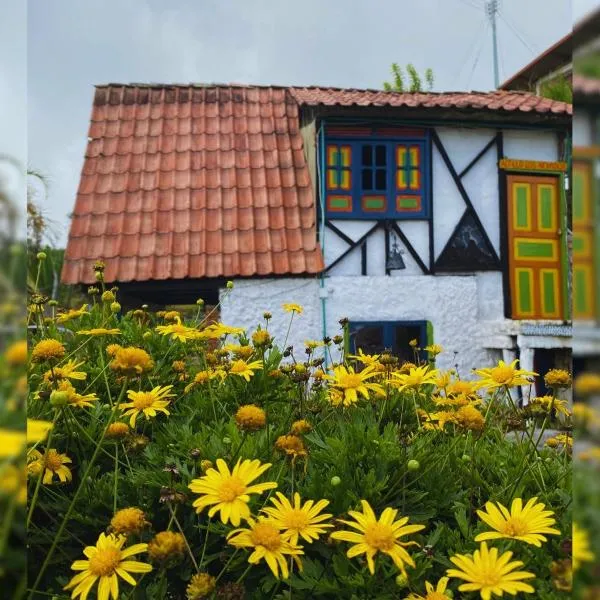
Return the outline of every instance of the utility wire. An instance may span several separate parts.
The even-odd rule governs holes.
[[[483,8],[484,7],[475,3],[471,0],[458,0],[464,4],[473,8],[479,9],[479,10]]]
[[[525,39],[521,34],[515,24],[511,23],[511,21],[503,12],[498,12],[500,17],[512,31],[515,35],[521,42],[534,56],[537,52]]]
[[[488,23],[486,22],[484,26],[484,34],[482,38],[482,42],[477,53],[470,73],[468,79],[466,88],[469,89],[470,84],[472,77],[483,51],[483,42],[485,42],[486,38],[485,34],[487,33]]]
[[[485,29],[486,21],[485,16],[480,23],[478,29],[478,33],[473,40],[473,43],[469,46],[467,51],[458,64],[459,67],[455,77],[454,77],[453,81],[460,81],[463,70],[468,63],[470,57],[480,41],[480,38],[482,31],[485,33]]]

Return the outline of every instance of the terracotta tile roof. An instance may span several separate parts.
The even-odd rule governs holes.
[[[406,93],[401,93],[371,90],[307,87],[308,88],[291,88],[291,94],[301,104],[312,106],[322,105],[329,106],[370,106],[438,109],[442,108],[468,110],[477,110],[501,112],[545,113],[572,115],[572,105],[540,97],[527,92],[501,90],[489,92]]]
[[[316,273],[323,269],[323,259],[316,239],[314,199],[299,128],[298,104],[284,88],[162,87],[109,85],[96,88],[87,149],[66,252],[62,278],[66,283],[92,283],[92,264],[100,257],[106,262],[106,281],[119,281]]]
[[[85,159],[76,200],[62,275],[64,283],[94,283],[92,264],[100,258],[106,262],[106,281],[131,281],[264,275],[316,274],[324,268],[321,251],[316,240],[316,208],[301,136],[299,112],[302,105],[408,107],[474,109],[504,113],[513,112],[571,114],[571,106],[519,92],[420,94],[332,88],[219,85],[110,84],[96,88]]]

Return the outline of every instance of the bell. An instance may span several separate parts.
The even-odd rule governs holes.
[[[402,253],[398,246],[395,238],[394,237],[392,246],[386,259],[386,270],[401,270],[406,268],[405,264],[402,257]]]

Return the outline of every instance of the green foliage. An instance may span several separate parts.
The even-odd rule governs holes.
[[[422,428],[415,412],[417,404],[430,412],[435,410],[429,385],[415,393],[388,389],[384,398],[361,401],[346,408],[331,406],[326,386],[313,377],[309,386],[303,373],[316,374],[315,356],[284,357],[278,348],[253,349],[251,360],[264,360],[264,366],[248,380],[232,375],[187,388],[196,372],[206,369],[219,355],[206,341],[179,343],[155,332],[162,318],[144,311],[116,317],[98,302],[90,313],[60,326],[49,322],[43,336],[63,340],[69,357],[82,363],[88,379],[73,383],[79,391],[99,395],[93,408],[53,408],[43,396],[28,403],[29,417],[57,421],[51,445],[72,458],[73,483],[42,486],[32,513],[29,541],[30,583],[41,573],[37,588],[47,595],[57,594],[73,575],[69,565],[108,527],[114,510],[135,505],[144,511],[151,527],[128,542],[149,541],[157,531],[182,529],[191,550],[176,567],[141,576],[132,598],[164,598],[184,600],[187,583],[195,572],[194,562],[218,579],[220,584],[242,580],[248,600],[292,597],[296,599],[334,598],[390,600],[424,592],[424,581],[436,582],[451,565],[449,557],[456,553],[471,553],[477,547],[473,537],[487,529],[476,513],[489,499],[507,504],[515,497],[537,497],[556,513],[558,528],[564,533],[570,530],[570,459],[566,452],[546,447],[534,451],[526,438],[507,438],[505,417],[511,412],[495,406],[494,417],[483,432],[450,427],[443,430]],[[202,462],[220,458],[231,465],[240,457],[272,464],[260,481],[275,481],[288,499],[296,490],[303,499],[326,499],[335,526],[366,499],[378,515],[388,506],[426,529],[409,537],[419,545],[407,547],[415,562],[406,588],[397,587],[398,570],[387,556],[377,555],[375,576],[371,576],[362,558],[347,558],[348,543],[331,541],[326,533],[312,544],[304,544],[303,568],[286,581],[275,579],[264,562],[248,567],[248,550],[236,550],[225,541],[233,527],[207,517],[207,511],[197,514],[191,504],[196,497],[187,486],[203,474]],[[114,404],[125,389],[148,390],[159,385],[172,385],[176,396],[169,406],[169,414],[136,421],[137,443],[101,439]],[[536,598],[555,599],[564,597],[554,589],[549,572],[550,561],[566,556],[559,536],[552,536],[540,549],[518,542],[498,541],[499,549],[511,549],[535,576]],[[144,348],[156,362],[149,374],[123,382],[107,365],[106,345],[115,341]],[[310,421],[313,429],[302,436],[309,455],[292,460],[273,447],[278,437],[289,433],[293,421],[300,418]],[[250,434],[240,430],[234,416],[240,405],[249,403],[262,407],[267,413],[267,426]],[[119,327],[121,334],[114,338],[91,337],[84,344],[77,331],[94,327]],[[32,365],[31,392],[44,388],[43,377],[48,365]],[[255,516],[268,501],[269,493],[251,496],[250,506]],[[174,360],[186,363],[183,378],[172,366]],[[28,483],[31,498],[38,480],[33,476]],[[130,587],[121,581],[121,589],[130,594]],[[58,536],[60,526],[70,512],[62,533]],[[248,346],[248,339],[241,335],[239,342]],[[458,580],[449,585],[456,594]],[[34,333],[33,345],[42,334]]]
[[[559,75],[551,80],[543,83],[540,87],[540,95],[553,100],[572,103],[573,97],[572,82],[563,75]]]
[[[406,67],[406,73],[408,77],[408,86],[405,78],[404,73],[401,67],[396,63],[392,63],[391,67],[392,79],[391,83],[387,81],[383,83],[384,91],[411,92],[417,92],[432,91],[434,83],[434,77],[432,69],[428,68],[424,71],[425,85],[424,87],[423,82],[421,77],[413,64],[409,63]]]
[[[591,78],[600,78],[600,53],[596,51],[582,56],[577,57],[574,59],[573,66],[574,73]]]

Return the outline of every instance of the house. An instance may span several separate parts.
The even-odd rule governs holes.
[[[421,348],[434,341],[446,349],[437,362],[443,369],[456,366],[463,377],[474,367],[519,358],[523,368],[541,371],[568,364],[571,344],[566,215],[564,191],[566,140],[571,124],[571,105],[520,92],[460,93],[404,93],[335,88],[222,85],[108,85],[96,87],[86,154],[71,225],[62,277],[67,284],[93,284],[93,261],[104,259],[107,280],[118,284],[123,304],[193,304],[199,296],[219,307],[223,322],[254,328],[267,310],[274,314],[269,328],[283,344],[291,315],[282,312],[281,303],[294,302],[304,306],[286,342],[301,350],[304,341],[340,333],[339,319],[348,318],[350,350],[360,347],[369,352],[391,347],[401,358],[413,358],[409,341],[416,338]]]
[[[600,38],[597,34],[600,26],[600,9],[577,23],[573,31],[575,73],[573,77],[573,99],[576,109],[573,120],[573,160],[572,164],[573,184],[573,304],[574,338],[573,351],[576,370],[592,369],[600,366],[600,234],[598,223],[600,212],[600,134],[598,127],[600,112],[600,79],[581,73],[582,64],[591,56],[600,61]]]
[[[500,90],[511,90],[530,91],[540,96],[544,84],[562,76],[569,80],[572,76],[573,32],[568,33],[499,86]]]

